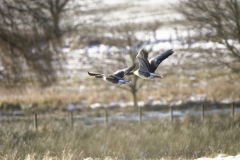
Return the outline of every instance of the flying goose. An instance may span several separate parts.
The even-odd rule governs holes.
[[[118,85],[125,84],[129,84],[132,82],[128,80],[125,80],[123,77],[126,75],[131,75],[134,73],[132,72],[131,72],[135,67],[136,64],[133,64],[133,65],[127,68],[120,70],[119,70],[112,74],[111,75],[107,75],[107,76],[103,74],[99,73],[93,73],[89,72],[87,73],[91,76],[95,76],[97,78],[101,78],[105,81],[109,83],[116,84],[120,84]]]
[[[141,49],[138,53],[136,57],[138,59],[139,65],[139,69],[134,72],[134,74],[142,78],[146,79],[163,78],[163,76],[154,73],[157,68],[161,62],[174,53],[175,52],[171,49],[161,54],[160,54],[153,58],[148,61],[148,51],[145,49]]]

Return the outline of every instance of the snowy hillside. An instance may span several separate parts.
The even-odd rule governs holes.
[[[88,75],[85,74],[87,70],[96,69],[96,68],[106,74],[108,74],[110,70],[106,70],[106,66],[112,64],[116,64],[114,60],[118,57],[117,53],[122,52],[131,48],[134,48],[135,55],[137,54],[138,50],[144,47],[148,49],[152,48],[152,52],[159,53],[171,49],[175,50],[175,54],[165,62],[162,63],[162,67],[168,65],[172,66],[173,65],[189,63],[194,60],[199,60],[198,66],[204,63],[211,63],[211,59],[207,58],[209,53],[202,53],[198,52],[199,48],[207,50],[216,49],[225,50],[225,46],[221,43],[209,42],[194,42],[191,38],[194,34],[175,21],[183,20],[183,17],[174,9],[173,5],[179,2],[176,0],[165,1],[151,0],[145,0],[139,1],[135,0],[131,1],[118,1],[104,0],[97,4],[92,4],[90,10],[103,8],[107,11],[99,13],[99,15],[89,15],[85,16],[86,19],[92,16],[98,16],[102,19],[91,25],[96,25],[115,26],[124,23],[139,23],[139,25],[144,25],[148,22],[159,20],[162,23],[156,31],[156,35],[153,35],[143,30],[136,33],[136,38],[140,41],[132,46],[128,46],[120,47],[103,43],[101,38],[96,38],[96,42],[92,44],[86,44],[82,46],[80,41],[77,47],[71,47],[74,40],[79,41],[83,38],[79,35],[74,37],[68,37],[65,41],[66,47],[61,50],[67,57],[67,62],[63,67],[68,70],[66,73],[67,77],[73,77],[81,75],[80,77],[83,78]],[[121,38],[120,35],[114,35],[110,32],[104,31],[103,33],[99,33],[95,36],[105,36],[111,38]],[[89,32],[91,36],[95,34]],[[126,59],[130,58],[126,54]],[[150,56],[154,55],[150,52]]]

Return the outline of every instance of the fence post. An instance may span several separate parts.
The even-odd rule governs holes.
[[[170,110],[171,120],[173,123],[173,109],[172,105],[170,105]]]
[[[38,126],[37,113],[35,113],[34,116],[34,126],[36,132],[38,127]]]
[[[234,115],[235,109],[234,102],[232,102],[232,117],[234,117]]]
[[[73,126],[73,111],[71,111],[70,114],[70,124],[72,128]]]
[[[202,103],[202,120],[204,120],[204,114],[205,110],[204,103]]]
[[[139,115],[139,121],[141,125],[142,122],[142,107],[138,107]]]
[[[108,126],[108,111],[105,107],[105,125]]]

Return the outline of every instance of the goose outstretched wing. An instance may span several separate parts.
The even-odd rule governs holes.
[[[103,74],[97,73],[93,73],[89,72],[87,73],[91,76],[95,76],[97,78],[103,78]]]
[[[143,72],[149,72],[150,66],[150,64],[147,58],[148,58],[148,53],[145,49],[141,49],[138,53],[136,57],[138,59],[139,65],[139,70]]]
[[[160,54],[157,56],[149,60],[150,64],[150,72],[154,73],[157,68],[161,62],[167,58],[175,52],[171,49],[167,51],[161,54]]]
[[[134,69],[136,64],[133,64],[133,65],[127,68],[120,70],[117,71],[112,75],[122,78],[126,75],[130,75],[133,73],[131,71]]]

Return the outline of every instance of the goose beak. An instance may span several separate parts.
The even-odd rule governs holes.
[[[154,78],[158,78],[162,79],[164,77],[160,75],[156,75],[158,76],[154,76]]]
[[[130,84],[132,82],[130,81],[126,81],[125,84]]]

